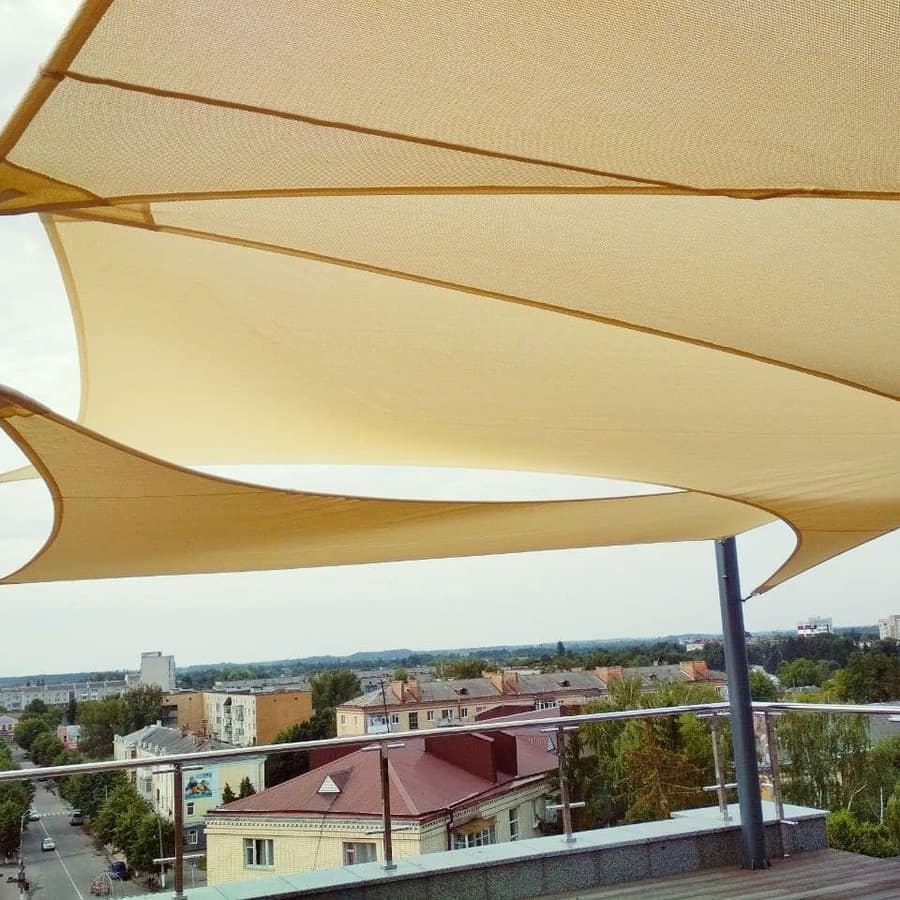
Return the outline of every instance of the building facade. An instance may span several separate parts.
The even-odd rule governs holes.
[[[176,671],[174,655],[164,655],[159,651],[141,653],[140,673],[139,680],[141,685],[157,686],[165,692],[174,691],[176,687]]]
[[[547,774],[557,768],[557,758],[545,734],[497,731],[485,736],[465,735],[407,740],[403,746],[390,750],[388,768],[392,794],[392,837],[394,858],[522,839],[541,835],[546,820]],[[207,817],[207,872],[209,885],[383,860],[379,753],[352,751],[268,791],[210,812]]]
[[[812,637],[822,634],[831,634],[833,630],[831,618],[826,618],[813,616],[805,619],[797,623],[796,631],[798,637]]]
[[[312,715],[312,690],[292,690],[273,689],[262,691],[204,691],[204,720],[202,732],[214,738],[239,746],[250,746],[271,743],[279,732],[289,726],[309,721]]]
[[[900,640],[900,615],[890,615],[878,621],[879,633],[880,640]]]
[[[204,763],[202,769],[185,771],[183,775],[183,807],[184,823],[183,844],[188,851],[202,851],[205,847],[205,814],[221,804],[226,783],[236,795],[242,781],[246,777],[257,792],[265,789],[265,759],[261,756],[237,760]],[[158,724],[124,735],[116,735],[114,739],[114,758],[118,760],[135,759],[161,759],[169,755],[227,749],[234,746],[217,740],[209,740]],[[174,792],[174,775],[162,764],[130,771],[132,782],[145,801],[161,816],[173,820],[178,799]]]
[[[0,739],[8,743],[12,743],[14,739],[14,732],[19,721],[18,717],[4,713],[0,714]]]
[[[70,682],[58,682],[34,684],[30,683],[0,687],[0,705],[14,712],[23,710],[28,704],[35,700],[40,700],[49,706],[63,706],[73,699],[78,702],[103,699],[124,693],[134,686],[136,682],[125,679],[121,680]]]

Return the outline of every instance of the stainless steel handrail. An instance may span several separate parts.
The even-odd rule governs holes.
[[[377,747],[386,763],[388,746],[404,739],[486,733],[527,728],[558,732],[559,748],[564,748],[564,730],[582,724],[643,719],[693,714],[710,717],[716,725],[718,716],[728,716],[729,706],[723,702],[685,705],[672,707],[609,711],[566,716],[514,719],[501,718],[486,720],[475,724],[372,735],[361,735],[211,751],[169,755],[158,757],[41,767],[0,772],[0,782],[63,777],[80,774],[138,769],[166,764],[179,769],[188,764],[251,758],[340,746]],[[768,726],[772,714],[787,712],[900,716],[900,706],[845,704],[753,702],[754,712],[764,714]],[[385,813],[385,869],[392,870],[389,781],[382,777],[383,802]],[[561,780],[561,801],[567,842],[572,842],[570,809],[583,804],[571,803],[563,774]],[[773,768],[773,783],[780,820],[784,819],[777,763]],[[717,785],[709,787],[720,792],[720,805],[724,804],[724,789],[731,787],[725,783],[721,763],[717,763]],[[176,891],[183,890],[183,871],[176,872]],[[717,729],[713,727],[713,739],[717,749],[718,739]]]

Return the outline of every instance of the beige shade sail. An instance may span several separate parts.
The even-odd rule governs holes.
[[[796,552],[763,589],[899,525],[900,501],[897,337],[900,326],[900,55],[900,8],[889,2],[653,3],[565,4],[494,2],[404,5],[168,0],[87,2],[0,138],[0,213],[42,212],[71,297],[82,366],[81,426],[171,463],[317,462],[470,467],[585,474],[666,485],[751,506],[790,523],[799,537]],[[732,522],[716,518],[728,504],[708,507],[707,535],[725,535]],[[74,577],[109,574],[98,562]],[[436,539],[433,555],[455,555]],[[624,523],[617,544],[634,539]]]
[[[720,521],[728,533],[744,531],[772,518],[757,509],[714,497],[686,492],[597,500],[529,502],[454,502],[394,500],[288,491],[251,485],[189,471],[141,454],[65,420],[22,395],[0,390],[0,425],[32,459],[50,489],[55,507],[55,528],[43,551],[22,569],[2,580],[7,584],[103,577],[233,571],[350,564],[675,540],[700,540],[718,536],[708,530],[708,522]]]

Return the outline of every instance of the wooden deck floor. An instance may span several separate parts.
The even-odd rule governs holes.
[[[788,859],[773,861],[771,869],[755,872],[729,867],[643,880],[629,884],[543,896],[542,900],[610,900],[648,898],[663,900],[807,900],[811,898],[827,898],[831,900],[900,900],[900,858],[884,860],[829,849],[800,854]]]

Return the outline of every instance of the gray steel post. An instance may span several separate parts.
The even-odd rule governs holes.
[[[185,896],[184,891],[184,827],[183,823],[184,813],[184,794],[182,764],[177,762],[173,766],[174,817],[175,847],[174,853],[175,859],[174,888],[175,886],[174,900],[184,900]]]
[[[745,632],[735,537],[715,540],[726,667],[742,834],[742,864],[744,868],[759,869],[769,867],[766,852],[753,721],[752,699],[750,691]]]

